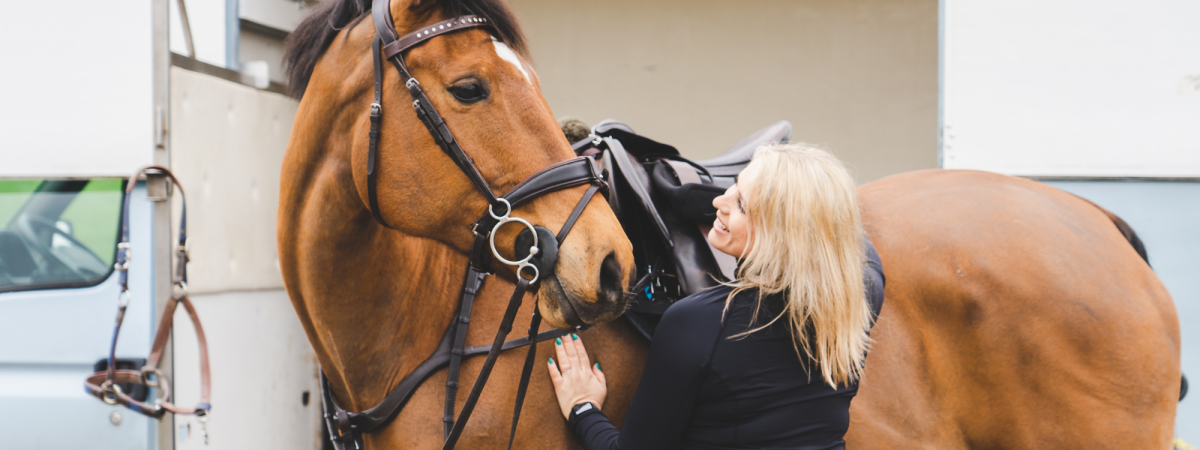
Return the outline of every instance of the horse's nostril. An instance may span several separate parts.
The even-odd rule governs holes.
[[[623,297],[624,289],[622,282],[622,273],[620,265],[617,261],[615,253],[610,253],[604,260],[601,266],[600,279],[600,301],[617,302]]]

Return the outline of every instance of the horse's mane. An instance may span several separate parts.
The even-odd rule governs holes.
[[[353,26],[370,15],[372,8],[372,0],[327,0],[318,4],[311,13],[287,38],[284,62],[291,93],[296,98],[302,97],[318,60],[340,31]],[[416,0],[409,9],[414,14],[425,16],[439,10],[449,17],[471,14],[488,18],[500,40],[504,42],[516,52],[526,56],[527,50],[524,35],[514,14],[501,0],[443,0],[427,1]]]

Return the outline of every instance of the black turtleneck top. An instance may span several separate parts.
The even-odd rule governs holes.
[[[797,355],[786,320],[780,320],[763,330],[736,339],[732,336],[768,322],[782,311],[782,297],[766,297],[756,321],[752,321],[757,293],[750,291],[738,293],[721,320],[730,287],[718,286],[680,300],[666,311],[655,331],[645,369],[622,428],[618,432],[601,411],[594,408],[570,417],[569,424],[579,442],[588,450],[683,449],[771,449],[822,450],[843,449],[849,418],[848,407],[857,390],[857,384],[833,388],[825,383],[812,359]],[[884,280],[880,258],[868,242],[868,262],[864,275],[868,303],[875,318],[882,307]]]

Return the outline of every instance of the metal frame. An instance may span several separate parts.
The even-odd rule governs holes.
[[[240,72],[217,66],[182,55],[175,53],[170,53],[170,65],[179,67],[190,71],[212,76],[257,89],[261,89],[254,85],[251,79]],[[274,81],[270,81],[268,87],[262,90],[284,95],[288,95],[288,87],[284,84]]]
[[[225,21],[226,39],[225,52],[225,67],[231,70],[240,70],[240,37],[241,27],[239,19],[239,0],[225,0],[225,7],[226,14]]]
[[[152,6],[153,36],[153,107],[155,112],[154,163],[170,167],[170,135],[168,126],[170,110],[170,77],[171,55],[169,42],[170,18],[169,0],[153,0]],[[152,234],[153,240],[152,255],[153,265],[152,280],[170,280],[172,248],[171,239],[171,201],[159,201],[154,203],[152,214]],[[173,413],[158,421],[157,432],[151,439],[159,450],[175,449],[175,422]],[[155,317],[161,316],[171,294],[171,282],[153,283],[153,292]],[[169,199],[166,181],[163,176],[147,179],[147,194],[152,197],[157,194]],[[174,379],[173,339],[165,348],[160,369],[169,379]]]
[[[938,0],[938,44],[937,75],[938,79],[937,96],[937,168],[944,168],[944,153],[943,149],[944,143],[944,104],[945,92],[944,88],[945,74],[945,53],[944,49],[945,45],[945,20],[946,16],[945,11],[947,0]]]

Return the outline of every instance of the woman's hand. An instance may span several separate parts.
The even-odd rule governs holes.
[[[557,355],[557,364],[554,357],[549,360],[549,371],[564,418],[568,418],[573,406],[586,402],[592,402],[597,409],[601,408],[607,394],[606,380],[598,365],[591,365],[582,341],[576,333],[555,340],[555,347]]]

